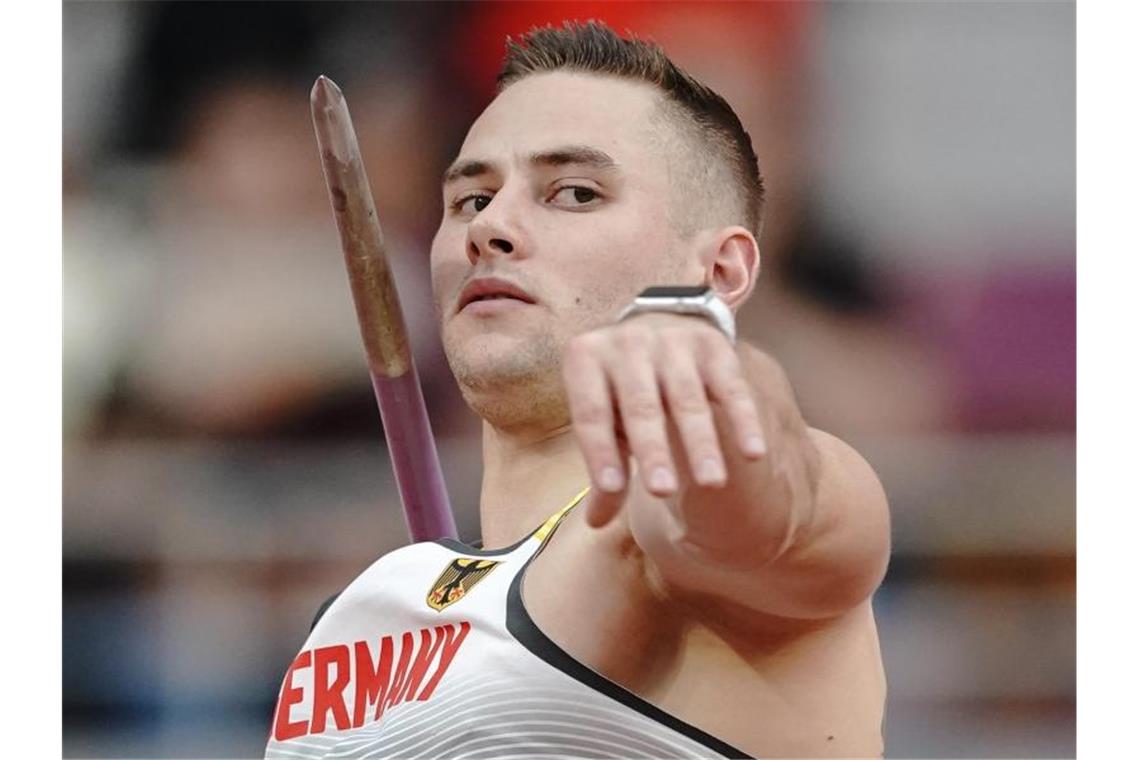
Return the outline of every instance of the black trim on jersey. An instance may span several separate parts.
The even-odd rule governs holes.
[[[709,748],[727,758],[743,758],[751,760],[752,756],[657,707],[578,661],[542,632],[530,616],[523,601],[521,587],[527,568],[541,552],[542,546],[515,575],[508,592],[506,627],[513,637],[528,650],[554,667],[588,687],[609,697],[648,718]],[[553,530],[547,540],[554,534]]]
[[[481,539],[470,544],[448,537],[436,539],[434,543],[457,552],[477,556],[493,556],[512,552],[520,547],[542,529],[546,522],[546,520],[525,536],[513,544],[499,549],[489,550],[483,548]],[[586,492],[582,492],[563,512],[563,517],[572,508],[581,502]]]
[[[458,553],[474,556],[493,556],[510,553],[521,546],[528,540],[533,537],[533,533],[539,529],[537,528],[514,544],[503,548],[490,550],[481,548],[481,540],[477,542],[480,546],[470,545],[456,539],[444,538],[437,539],[433,542]]]
[[[330,606],[332,605],[342,592],[338,592],[328,598],[321,604],[316,613],[310,626],[310,633],[311,633]]]

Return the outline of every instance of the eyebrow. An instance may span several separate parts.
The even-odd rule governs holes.
[[[584,145],[570,145],[533,153],[529,157],[530,165],[552,167],[568,165],[582,165],[605,171],[617,169],[619,164],[607,153],[599,149]],[[475,177],[490,173],[496,169],[493,161],[479,159],[465,159],[455,161],[444,173],[442,180],[445,186],[461,178]]]
[[[572,145],[532,154],[529,158],[530,164],[547,166],[582,165],[604,170],[616,169],[618,164],[610,155],[599,149],[583,145]]]
[[[465,159],[467,160],[457,160],[445,171],[442,180],[444,185],[450,184],[461,178],[481,176],[492,172],[492,163],[481,160]]]

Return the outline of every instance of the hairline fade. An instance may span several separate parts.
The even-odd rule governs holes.
[[[529,75],[562,71],[595,74],[646,83],[662,95],[662,108],[693,151],[682,172],[686,181],[674,183],[692,189],[694,179],[708,201],[703,212],[684,205],[677,209],[683,217],[703,214],[704,220],[691,219],[682,227],[739,222],[759,238],[765,193],[757,159],[749,136],[733,109],[721,96],[676,66],[656,43],[631,36],[623,38],[601,22],[592,19],[586,22],[568,21],[561,26],[534,27],[518,40],[508,37],[503,66],[496,80],[499,92]],[[734,202],[726,218],[721,178],[729,178]]]

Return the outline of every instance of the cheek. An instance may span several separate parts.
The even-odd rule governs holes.
[[[588,224],[585,231],[588,236],[588,253],[583,263],[581,275],[590,287],[615,294],[624,302],[648,285],[668,282],[673,275],[671,264],[674,258],[674,243],[667,220],[654,213],[655,209],[631,206],[611,215],[599,215]]]
[[[648,267],[649,252],[638,246],[640,238],[629,235],[628,230],[597,228],[595,238],[573,251],[569,260],[573,262],[559,271],[557,279],[565,290],[564,301],[575,316],[567,322],[567,327],[574,333],[592,329],[612,322],[620,312],[647,283],[656,279]]]
[[[469,265],[464,254],[465,237],[454,230],[441,228],[433,240],[430,255],[430,266],[433,296],[437,311],[455,295]]]

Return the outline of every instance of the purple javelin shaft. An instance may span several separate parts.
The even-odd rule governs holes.
[[[324,172],[341,241],[365,351],[409,531],[413,542],[457,535],[438,456],[411,351],[396,287],[389,267],[382,234],[354,130],[342,92],[330,79],[319,76],[311,93],[312,116]]]
[[[425,541],[445,537],[457,538],[457,534],[420,385],[414,364],[410,371],[397,378],[387,378],[372,371],[371,378],[380,410],[393,467],[404,507],[405,518],[413,541]]]

